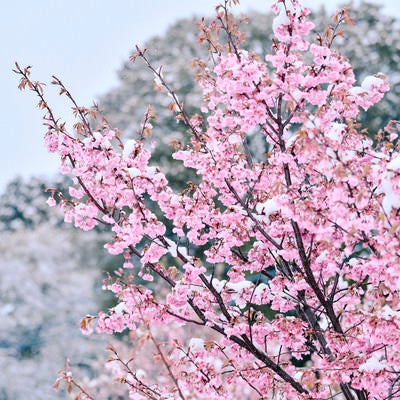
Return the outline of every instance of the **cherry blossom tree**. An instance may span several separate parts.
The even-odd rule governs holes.
[[[345,25],[345,35],[335,40],[334,47],[351,60],[355,78],[361,82],[366,76],[370,75],[371,65],[379,65],[379,69],[388,76],[391,91],[382,100],[366,111],[362,110],[358,120],[372,135],[392,119],[400,119],[397,106],[400,100],[400,78],[397,73],[400,56],[400,48],[396,45],[400,40],[400,28],[396,19],[383,13],[381,5],[362,0],[352,4],[349,13],[355,21],[354,25]],[[162,170],[174,190],[182,190],[185,181],[195,181],[195,174],[185,168],[180,162],[169,157],[171,140],[178,140],[186,144],[187,135],[183,124],[177,125],[168,108],[169,97],[154,90],[148,82],[152,75],[140,58],[135,64],[127,60],[121,66],[117,74],[118,84],[98,99],[99,107],[106,116],[109,123],[123,130],[126,138],[133,136],[148,104],[151,104],[158,118],[153,122],[152,136],[157,145],[152,152],[152,158]],[[151,38],[142,45],[148,49],[146,53],[154,65],[162,65],[165,78],[178,96],[185,104],[185,111],[190,114],[199,112],[202,100],[201,89],[188,65],[195,58],[203,59],[207,57],[207,46],[196,46],[197,30],[196,17],[188,19],[179,20],[168,29],[164,35]],[[264,12],[250,12],[239,28],[244,33],[246,38],[241,47],[264,54],[270,50],[272,42],[272,23],[274,16],[267,8]],[[313,10],[312,20],[316,31],[322,31],[332,18],[322,6],[319,10]],[[248,145],[253,156],[267,151],[260,135],[254,135],[248,138]]]
[[[163,66],[155,66],[140,47],[131,59],[142,58],[154,74],[156,88],[168,93],[177,122],[186,125],[191,142],[187,145],[176,142],[172,157],[196,172],[199,182],[189,182],[182,192],[173,192],[160,168],[152,162],[151,122],[154,116],[149,106],[135,140],[124,141],[120,132],[98,116],[97,109],[80,107],[58,78],[53,81],[72,102],[78,121],[71,131],[58,121],[45,99],[42,84],[30,79],[30,67],[15,69],[21,75],[20,88],[30,87],[40,98],[39,107],[45,110],[45,143],[50,151],[59,153],[62,172],[73,176],[75,183],[66,195],[52,190],[48,202],[64,210],[65,220],[86,231],[102,223],[110,229],[110,240],[104,245],[111,254],[124,254],[125,262],[103,285],[118,297],[118,304],[107,312],[85,317],[81,323],[82,331],[113,333],[129,330],[134,346],[150,346],[145,363],[133,355],[125,359],[117,348],[111,347],[110,368],[115,377],[128,386],[131,399],[239,399],[392,399],[400,397],[400,264],[399,260],[400,158],[396,144],[397,127],[394,122],[378,133],[375,143],[363,133],[357,119],[360,113],[379,101],[389,88],[385,76],[377,71],[357,85],[350,62],[332,47],[344,22],[351,22],[345,9],[338,12],[332,23],[311,42],[307,39],[314,26],[307,10],[298,0],[279,0],[274,6],[274,36],[271,54],[263,55],[241,50],[242,38],[227,1],[218,7],[215,21],[200,24],[200,41],[209,44],[210,59],[196,61],[198,81],[204,95],[202,114],[190,117],[163,75]],[[78,390],[80,398],[96,398],[76,381],[67,367],[58,381]],[[267,144],[268,152],[257,158],[248,147],[248,137],[258,134]],[[96,118],[100,125],[92,127],[91,118]]]

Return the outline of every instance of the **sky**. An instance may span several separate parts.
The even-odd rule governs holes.
[[[0,114],[2,121],[0,156],[0,192],[4,191],[6,184],[18,175],[27,179],[31,176],[52,177],[58,170],[57,157],[46,152],[42,140],[45,130],[42,124],[42,114],[36,107],[37,100],[32,93],[17,90],[18,77],[11,71],[16,60],[22,66],[32,65],[32,79],[50,83],[52,75],[56,75],[66,85],[80,105],[92,105],[96,99],[118,84],[117,71],[128,58],[136,44],[141,45],[148,39],[156,35],[162,35],[177,19],[198,16],[210,16],[219,0],[113,0],[22,0],[5,2],[2,6],[0,33],[1,56],[0,61]],[[60,98],[55,89],[48,85],[48,98],[58,116],[63,120],[70,121],[70,108],[64,97]],[[273,0],[241,0],[237,12],[245,12],[250,10],[269,11]],[[376,0],[385,7],[383,11],[391,15],[400,15],[400,2],[393,0]],[[332,13],[341,0],[307,0],[307,4],[312,8],[324,4]]]

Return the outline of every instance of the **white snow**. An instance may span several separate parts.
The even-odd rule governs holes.
[[[154,177],[154,176],[158,171],[157,172],[157,167],[152,166],[148,166],[147,168],[146,166],[146,172],[147,172],[149,177]]]
[[[377,355],[372,355],[372,357],[370,358],[364,363],[359,366],[359,370],[362,371],[379,371],[385,368],[385,361],[380,361]]]
[[[103,136],[100,132],[96,131],[94,133],[93,131],[93,136],[97,142],[98,141],[101,140]]]
[[[341,142],[343,138],[343,135],[346,130],[346,126],[345,124],[337,123],[332,123],[330,130],[326,133],[326,136],[331,140],[337,142]]]
[[[177,257],[177,248],[178,248],[177,244],[170,239],[166,237],[165,236],[165,241],[167,242],[169,246],[168,250],[172,257]]]
[[[193,258],[190,256],[189,255],[186,247],[180,246],[178,248],[178,252],[179,252],[181,256],[185,257],[185,258],[190,260]]]
[[[350,161],[356,158],[356,151],[352,150],[343,150],[345,151],[340,151],[339,154],[340,159],[344,162]]]
[[[398,156],[392,159],[387,165],[387,169],[393,170],[397,170],[400,169],[400,155],[398,155]]]
[[[145,371],[142,369],[137,369],[136,372],[136,377],[141,380],[144,380],[142,379],[146,378],[146,374],[147,375]]]
[[[154,73],[154,80],[156,84],[156,85],[161,86],[162,86],[162,82],[159,77],[159,76]]]
[[[295,7],[292,2],[288,1],[287,1],[284,6],[281,2],[280,7],[280,11],[278,15],[274,18],[273,23],[273,30],[275,31],[278,26],[283,25],[288,25],[290,24],[290,20],[288,16],[287,15],[287,11],[289,11],[292,15],[299,16],[300,16],[301,11],[301,7],[299,6]]]
[[[181,196],[180,196],[176,194],[172,194],[170,199],[170,203],[172,204],[179,203],[181,199]]]
[[[141,172],[138,168],[134,167],[131,167],[126,169],[131,179],[135,178],[136,177],[141,176]]]
[[[384,193],[385,195],[382,201],[382,205],[383,209],[386,214],[390,214],[392,208],[396,208],[400,207],[400,199],[398,195],[394,191],[392,186],[392,182],[391,182],[394,177],[394,173],[390,170],[382,174],[381,182],[378,186],[377,190],[377,194]],[[393,166],[396,167],[397,161],[395,161]],[[390,162],[387,166],[389,167]]]
[[[125,310],[126,312],[126,306],[125,302],[121,301],[123,302],[118,303],[113,309],[114,313],[119,316],[122,316],[124,312]]]
[[[189,347],[191,351],[200,351],[204,350],[204,340],[200,338],[191,338],[189,343]]]
[[[346,282],[340,274],[338,282],[338,287],[340,290],[347,289],[349,285],[347,281]]]
[[[159,77],[164,78],[162,72],[162,66],[160,66],[156,71],[156,73],[154,73],[154,80],[156,84],[156,85],[161,86],[163,85],[162,81]]]
[[[382,311],[383,316],[387,318],[388,317],[395,317],[399,318],[400,316],[400,311],[397,311],[392,308],[388,305],[384,305],[386,306],[383,306]]]
[[[383,209],[386,214],[390,214],[391,210],[396,207],[396,204],[397,202],[393,193],[385,193],[385,196],[383,200],[382,201],[382,205]]]
[[[274,18],[272,27],[274,32],[279,26],[283,25],[287,25],[286,26],[290,24],[290,20],[288,16],[284,7],[281,7],[281,9],[278,15]]]
[[[256,210],[257,214],[265,216],[265,219],[269,219],[270,215],[274,214],[280,210],[279,206],[274,198],[272,198],[263,203],[258,203],[256,206]]]
[[[268,293],[269,293],[269,289],[267,285],[263,283],[260,283],[255,289],[253,295],[256,299],[261,298],[265,292]]]
[[[334,159],[338,158],[337,157],[334,151],[329,147],[327,147],[326,150],[326,154],[330,157]]]
[[[168,92],[167,95],[173,99],[176,103],[179,103],[179,99],[176,93]]]
[[[127,160],[131,154],[135,147],[136,143],[137,142],[133,139],[129,139],[131,140],[127,140],[124,146],[123,152],[122,155],[123,160]]]
[[[361,85],[361,89],[362,88],[369,91],[371,90],[373,86],[378,86],[384,83],[384,80],[375,76],[367,76],[363,81]]]
[[[367,93],[366,89],[359,86],[354,86],[356,87],[353,87],[348,91],[350,95],[351,95],[355,96]]]
[[[245,290],[250,289],[254,287],[254,285],[251,281],[243,280],[245,281],[235,282],[237,283],[227,282],[227,283],[225,287],[229,292],[233,301],[235,301],[236,305],[237,306],[242,309],[246,307],[247,303],[247,301],[243,295]]]
[[[294,102],[299,102],[302,98],[304,94],[305,93],[298,89],[295,89],[291,94],[292,98],[296,101]]]
[[[223,289],[226,284],[226,280],[224,280],[220,281],[219,279],[215,278],[213,278],[211,283],[212,283],[213,286],[219,293],[222,292]]]
[[[242,292],[242,291],[251,287],[255,285],[250,281],[245,280],[238,282],[234,283],[230,282],[227,282],[226,287],[232,291],[238,293]]]

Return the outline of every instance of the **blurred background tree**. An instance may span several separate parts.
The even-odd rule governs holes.
[[[67,397],[62,391],[57,393],[52,388],[57,376],[57,371],[62,368],[67,357],[71,358],[71,365],[82,378],[92,380],[100,375],[106,357],[104,350],[110,338],[94,336],[87,337],[82,335],[79,329],[79,321],[88,312],[95,313],[112,305],[116,300],[100,289],[106,271],[111,270],[124,261],[115,259],[101,246],[105,241],[100,230],[84,233],[64,223],[61,211],[45,204],[49,194],[44,192],[47,187],[56,187],[60,190],[67,190],[70,183],[66,177],[57,177],[50,181],[37,178],[27,181],[17,178],[10,182],[0,200],[0,316],[2,324],[0,335],[0,400],[18,399],[47,400]],[[104,355],[104,359],[98,360],[98,354]]]

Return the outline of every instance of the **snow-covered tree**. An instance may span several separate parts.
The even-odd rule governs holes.
[[[64,365],[66,357],[71,357],[71,362],[83,377],[93,378],[97,372],[94,366],[99,355],[106,345],[106,341],[100,337],[86,338],[79,334],[79,319],[88,312],[94,312],[100,305],[99,299],[101,278],[98,268],[101,261],[101,251],[98,247],[98,235],[91,233],[87,235],[68,229],[59,229],[50,224],[42,223],[31,229],[19,229],[15,231],[4,231],[0,233],[0,315],[1,319],[0,344],[0,399],[18,399],[47,400],[66,397],[61,394],[57,395],[52,387],[57,375],[57,370]]]
[[[54,179],[33,178],[27,181],[17,178],[11,181],[0,198],[0,314],[2,325],[0,332],[0,400],[16,399],[47,400],[66,397],[64,393],[57,394],[52,387],[56,378],[56,372],[64,363],[67,356],[71,358],[71,366],[91,384],[101,381],[104,359],[99,356],[107,345],[105,338],[85,338],[78,332],[79,320],[85,313],[116,304],[100,290],[105,272],[110,271],[118,264],[102,247],[102,233],[98,230],[86,234],[64,224],[61,210],[48,207],[46,202],[50,193],[68,190],[71,180],[64,176]]]

